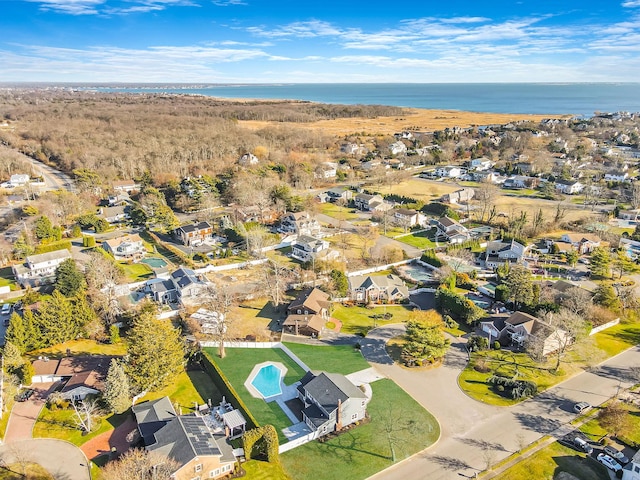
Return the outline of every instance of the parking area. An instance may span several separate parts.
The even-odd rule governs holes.
[[[33,395],[25,401],[21,402],[16,401],[11,411],[4,439],[5,443],[13,442],[32,438],[32,431],[39,414],[45,403],[47,397],[54,387],[55,383],[42,383],[35,387]]]

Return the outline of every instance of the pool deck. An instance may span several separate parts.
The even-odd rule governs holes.
[[[252,396],[256,398],[263,399],[267,402],[270,402],[281,396],[283,391],[287,388],[284,384],[283,379],[288,369],[282,362],[273,362],[269,361],[267,362],[263,362],[255,365],[246,380],[244,385]],[[280,372],[280,384],[281,394],[275,395],[266,398],[252,383],[261,369],[267,366],[275,366]]]

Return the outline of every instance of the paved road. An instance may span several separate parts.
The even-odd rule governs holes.
[[[560,438],[572,428],[568,424],[575,416],[571,406],[578,401],[586,401],[596,406],[616,394],[619,388],[631,385],[630,367],[640,363],[640,348],[636,347],[603,363],[597,368],[574,377],[539,396],[513,407],[495,407],[478,402],[465,395],[457,386],[457,376],[466,364],[465,339],[452,339],[452,346],[441,368],[425,371],[406,370],[384,361],[377,363],[369,357],[374,367],[383,374],[392,379],[435,416],[441,424],[442,435],[437,444],[407,460],[372,477],[377,480],[436,479],[472,478],[475,473],[485,470],[488,463],[495,463],[548,433]],[[383,329],[376,329],[372,338],[374,342],[394,334],[391,330],[385,333]],[[363,348],[363,354],[368,354],[369,350]]]
[[[65,441],[52,439],[31,439],[13,443],[0,445],[0,457],[4,463],[10,464],[25,461],[36,463],[44,467],[56,480],[91,480],[87,458],[79,448]]]

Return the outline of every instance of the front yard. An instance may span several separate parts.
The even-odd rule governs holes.
[[[426,249],[435,248],[436,246],[435,238],[432,230],[427,230],[405,236],[396,239],[401,242],[415,247],[421,249]]]
[[[282,464],[290,477],[299,480],[315,480],[319,478],[328,478],[344,480],[357,480],[366,478],[394,464],[391,444],[395,453],[397,463],[431,445],[439,438],[440,428],[435,418],[390,379],[382,379],[371,384],[373,396],[367,408],[371,421],[361,425],[323,443],[315,441],[303,445],[281,455]]]
[[[409,319],[412,309],[406,306],[400,305],[393,305],[379,306],[370,309],[365,307],[355,306],[336,305],[331,315],[343,323],[341,333],[364,335],[373,328],[385,325],[405,322]],[[385,313],[392,314],[391,318],[387,320],[380,318],[373,318],[374,315],[384,315]]]

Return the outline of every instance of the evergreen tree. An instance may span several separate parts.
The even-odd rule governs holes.
[[[514,265],[510,268],[505,280],[505,284],[508,288],[509,292],[509,300],[513,301],[517,309],[518,308],[523,305],[531,304],[534,298],[533,285],[531,273],[528,269],[520,265]]]
[[[23,315],[23,321],[26,341],[25,342],[25,347],[26,351],[32,351],[44,347],[44,341],[34,315],[33,311],[29,308],[25,308]]]
[[[81,293],[71,300],[72,308],[72,322],[76,329],[76,336],[85,336],[85,327],[95,320],[97,316],[94,310],[87,300],[87,296]]]
[[[2,354],[4,358],[4,365],[9,373],[15,373],[25,362],[20,351],[17,346],[7,340],[3,349]]]
[[[77,295],[78,293],[86,288],[86,282],[84,278],[84,274],[79,270],[74,260],[70,258],[65,260],[58,266],[56,270],[55,289],[67,297],[71,297]]]
[[[37,239],[42,240],[51,238],[55,236],[54,228],[50,220],[47,216],[41,216],[35,221],[34,232]]]
[[[601,247],[596,247],[592,252],[590,258],[590,266],[591,272],[593,276],[597,276],[605,278],[609,278],[610,274],[611,260],[611,256],[609,250],[605,248]]]
[[[106,379],[103,397],[109,408],[114,412],[118,414],[122,413],[128,409],[131,404],[132,394],[131,396],[129,380],[123,366],[118,360],[114,359],[111,362]]]
[[[27,350],[27,346],[28,342],[23,319],[16,311],[11,315],[5,335],[5,341],[11,344],[23,355]]]
[[[16,259],[21,260],[34,253],[35,250],[28,236],[23,230],[13,244],[13,254]]]
[[[129,335],[128,361],[126,371],[131,381],[133,389],[137,392],[161,389],[170,383],[183,369],[184,355],[184,346],[178,329],[174,328],[168,320],[158,320],[152,312],[145,310],[135,319]]]
[[[78,334],[78,329],[73,316],[73,310],[71,301],[63,295],[58,290],[54,290],[51,296],[44,301],[41,306],[35,319],[35,325],[40,331],[45,346],[55,345],[76,338]]]
[[[333,269],[330,273],[333,288],[339,297],[344,297],[347,295],[349,286],[348,285],[348,280],[344,272],[340,271],[342,270]]]

